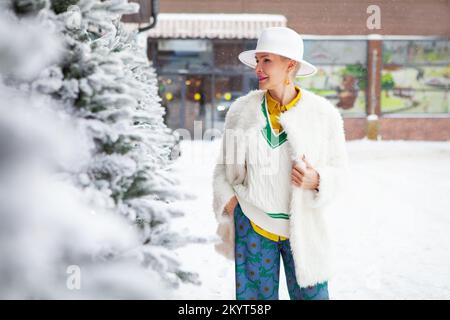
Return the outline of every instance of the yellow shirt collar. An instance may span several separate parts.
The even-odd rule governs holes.
[[[301,97],[301,91],[299,87],[295,85],[295,91],[296,89],[297,93],[296,97],[287,104],[288,105],[281,106],[280,103],[271,96],[268,90],[266,92],[267,101],[268,105],[269,113],[273,113],[277,110],[284,111],[286,111],[293,107],[298,101]]]

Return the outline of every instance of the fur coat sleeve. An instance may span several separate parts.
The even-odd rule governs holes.
[[[218,224],[216,233],[221,240],[215,246],[216,251],[229,259],[234,259],[234,216],[226,214],[225,207],[235,194],[234,187],[243,183],[245,179],[246,173],[245,163],[237,163],[227,158],[227,138],[230,139],[226,132],[233,131],[236,118],[236,113],[234,110],[237,102],[244,98],[240,97],[231,105],[225,119],[224,134],[222,135],[219,153],[213,174],[213,210]],[[233,150],[232,154],[240,154],[239,150]],[[231,144],[228,144],[229,149]]]
[[[325,164],[315,167],[320,177],[319,192],[314,192],[314,196],[309,202],[309,206],[313,208],[318,208],[330,204],[338,192],[343,189],[346,185],[345,181],[348,176],[348,158],[346,148],[344,125],[342,117],[337,109],[330,107],[331,113],[329,128],[330,127],[327,144],[329,153]]]

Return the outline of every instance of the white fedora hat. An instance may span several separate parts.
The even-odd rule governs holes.
[[[300,62],[301,66],[296,75],[297,76],[309,76],[314,74],[318,71],[316,67],[303,59],[304,47],[302,37],[295,31],[286,27],[270,27],[264,29],[259,36],[256,49],[241,52],[238,57],[241,62],[252,68],[256,68],[256,63],[255,54],[262,52],[277,54],[291,59]]]

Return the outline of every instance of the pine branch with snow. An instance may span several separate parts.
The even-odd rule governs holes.
[[[2,49],[13,54],[1,55],[0,68],[4,77],[4,85],[20,89],[26,102],[26,96],[43,97],[51,102],[53,112],[63,117],[67,123],[71,123],[77,128],[66,134],[61,134],[62,140],[68,140],[74,135],[80,138],[77,143],[61,149],[71,154],[79,149],[88,154],[82,161],[58,161],[50,156],[44,157],[46,161],[57,162],[44,173],[51,180],[56,177],[71,190],[61,187],[67,193],[61,195],[61,199],[70,199],[73,193],[79,202],[68,202],[80,210],[67,210],[73,214],[93,211],[115,213],[116,219],[128,219],[127,233],[138,238],[117,249],[113,245],[106,251],[97,250],[92,256],[110,262],[132,256],[146,266],[149,272],[158,272],[159,278],[175,286],[182,280],[198,283],[196,274],[185,271],[169,249],[185,243],[187,238],[170,232],[170,220],[184,213],[172,208],[171,203],[186,196],[176,187],[178,182],[171,171],[176,136],[163,124],[164,111],[157,93],[155,72],[147,60],[144,49],[138,46],[135,34],[126,31],[120,22],[121,14],[135,12],[137,6],[124,0],[99,1],[95,0],[65,1],[22,0],[11,0],[9,7],[9,26],[0,29],[0,54]],[[12,41],[13,47],[7,37],[18,36],[1,31],[11,29],[11,23],[22,26],[12,28],[22,32],[20,40],[27,39],[27,33],[22,29],[30,28],[30,36],[44,41]],[[39,110],[45,104],[38,104],[33,112],[22,108],[23,114],[29,113],[40,122]],[[87,215],[82,222],[73,226],[74,231],[84,223],[90,224]],[[106,243],[115,241],[114,235],[108,233]],[[26,54],[20,49],[28,43],[30,47]],[[15,22],[12,11],[20,18]],[[65,218],[69,221],[73,218],[69,213]],[[47,145],[46,135],[41,144]],[[58,55],[60,61],[52,64]],[[20,126],[16,131],[27,130]],[[34,52],[31,60],[28,52]],[[33,131],[26,131],[33,137]],[[46,38],[42,34],[52,34]],[[59,242],[56,235],[54,241]]]

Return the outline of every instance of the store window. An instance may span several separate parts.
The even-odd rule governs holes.
[[[256,46],[256,40],[214,40],[213,44],[214,50],[214,63],[215,71],[218,72],[223,71],[228,73],[231,72],[239,72],[239,73],[247,71],[249,68],[241,63],[238,58],[239,53],[246,50],[254,49]]]
[[[165,121],[170,128],[175,129],[181,128],[186,129],[192,134],[200,127],[204,133],[206,129],[223,129],[224,118],[232,102],[252,89],[257,89],[257,78],[253,71],[241,63],[237,57],[240,52],[254,48],[256,40],[235,39],[231,40],[215,39],[210,40],[176,39],[167,40],[161,39],[150,43],[150,53],[158,71],[159,94],[162,98],[162,104],[166,110]]]
[[[343,114],[366,115],[366,93],[365,93],[367,82],[367,42],[360,40],[305,40],[304,43],[305,50],[304,55],[304,59],[312,63],[318,68],[318,72],[314,75],[310,77],[301,77],[297,78],[296,82],[300,87],[304,87],[326,98],[338,107]]]
[[[448,40],[385,40],[383,44],[383,55],[381,103],[382,113],[418,114],[449,113],[450,63],[450,46]]]
[[[213,120],[211,94],[211,76],[202,74],[189,74],[185,75],[158,75],[159,95],[162,99],[161,103],[165,110],[164,120],[168,127],[172,129],[184,129],[188,130],[192,138],[195,134],[201,134],[207,129],[213,127]]]
[[[165,111],[164,117],[164,121],[168,127],[172,129],[176,129],[180,127],[185,121],[186,116],[185,113],[185,108],[181,97],[185,94],[181,84],[184,78],[182,76],[174,75],[159,75],[158,78],[158,93],[161,98],[161,104]]]
[[[168,40],[157,40],[157,47],[156,66],[160,72],[178,72],[182,71],[201,72],[212,68],[213,64],[213,57],[212,44],[210,40],[198,39],[172,39]]]
[[[227,113],[232,102],[241,96],[247,94],[243,90],[243,75],[227,76],[221,76],[219,75],[215,77],[215,104],[214,113],[213,117],[214,121],[213,127],[223,131],[224,122],[226,114]]]

